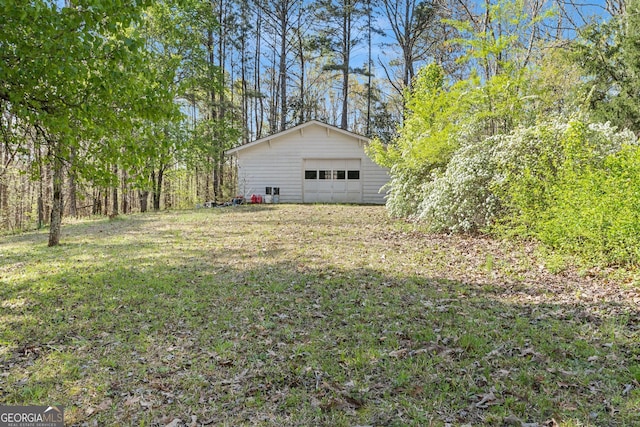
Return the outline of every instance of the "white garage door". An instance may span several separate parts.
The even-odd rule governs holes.
[[[303,184],[303,201],[306,203],[362,203],[362,187],[360,163],[360,159],[304,159]]]

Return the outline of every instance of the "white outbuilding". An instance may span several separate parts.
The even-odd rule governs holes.
[[[278,133],[229,150],[227,154],[235,157],[238,170],[238,194],[248,198],[255,194],[263,196],[267,201],[274,200],[286,203],[336,203],[385,204],[385,192],[381,189],[389,180],[388,170],[374,163],[365,153],[364,149],[369,142],[368,138],[321,122],[313,120]]]

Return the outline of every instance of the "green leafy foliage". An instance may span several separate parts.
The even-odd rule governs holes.
[[[113,165],[118,163],[124,154],[132,154],[133,150],[124,150],[125,146],[135,146],[131,140],[132,133],[144,124],[170,119],[176,112],[171,91],[165,74],[152,65],[153,54],[145,48],[145,40],[140,31],[144,11],[152,2],[148,0],[115,2],[76,0],[69,6],[59,7],[56,2],[37,0],[27,3],[9,0],[0,4],[3,19],[0,28],[0,59],[5,66],[0,68],[0,108],[3,113],[33,130],[35,145],[46,147],[47,159],[53,170],[53,209],[51,219],[50,246],[58,245],[62,211],[63,169],[68,168],[74,177],[100,183],[114,184]],[[25,139],[18,144],[28,145],[30,141]],[[33,162],[31,167],[40,168],[41,164]]]
[[[539,156],[527,159],[519,156],[520,161],[516,169],[511,162],[502,186],[505,203],[509,206],[509,214],[505,219],[510,232],[533,237],[556,249],[581,255],[593,261],[611,264],[636,263],[640,261],[640,214],[640,197],[637,190],[640,186],[640,148],[634,135],[628,131],[619,132],[608,124],[590,124],[584,121],[571,121],[562,132],[550,132],[540,125],[536,134],[529,133],[529,145],[540,147]]]
[[[427,181],[433,171],[446,165],[450,157],[457,147],[460,124],[455,121],[454,116],[460,116],[462,105],[454,102],[456,98],[462,99],[462,84],[455,87],[447,87],[443,69],[436,65],[430,65],[420,71],[412,92],[407,94],[407,107],[411,112],[400,130],[400,134],[393,145],[388,145],[378,140],[368,146],[368,152],[376,162],[391,169],[391,176],[388,206],[394,215],[405,216],[414,213],[419,202],[422,184]]]
[[[218,30],[220,26],[211,10],[212,4],[202,0],[157,1],[146,10],[143,29],[143,34],[152,53],[152,64],[170,87],[182,111],[190,110],[189,116],[182,114],[171,120],[146,123],[147,131],[138,135],[136,147],[132,147],[126,161],[133,161],[129,165],[134,174],[136,187],[145,190],[153,190],[155,208],[159,210],[159,198],[163,187],[162,176],[172,168],[194,168],[212,172],[216,159],[238,139],[239,134],[228,117],[218,117],[218,98],[224,91],[224,71],[212,61],[212,39],[205,41],[202,36]]]
[[[411,92],[407,94],[408,115],[397,139],[391,145],[375,140],[368,148],[368,154],[379,164],[391,169],[389,188],[388,207],[394,216],[408,216],[417,214],[422,201],[426,196],[431,180],[443,172],[457,151],[462,147],[500,133],[507,132],[517,123],[530,120],[532,113],[526,110],[526,99],[522,96],[526,91],[527,72],[511,67],[509,73],[496,75],[485,82],[475,74],[466,80],[453,83],[447,82],[444,72],[440,66],[433,64],[420,70]]]
[[[620,131],[608,124],[596,124],[583,120],[566,121],[557,119],[528,127],[517,128],[508,135],[498,135],[463,147],[455,153],[443,173],[432,176],[431,180],[421,186],[423,197],[417,208],[417,217],[425,223],[429,230],[437,232],[467,232],[490,231],[503,235],[537,239],[554,249],[579,255],[592,261],[608,264],[637,263],[640,259],[638,249],[640,245],[640,197],[637,190],[640,186],[640,150],[635,136],[630,131]]]
[[[618,126],[640,132],[640,105],[637,100],[640,95],[640,7],[639,0],[630,0],[626,6],[626,13],[621,14],[604,23],[590,25],[582,30],[580,39],[574,43],[574,60],[585,74],[585,80],[582,86],[583,92],[589,94],[589,107],[598,121],[609,121]]]

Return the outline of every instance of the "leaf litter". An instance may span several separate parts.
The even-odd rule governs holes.
[[[1,305],[2,336],[0,398],[9,403],[43,403],[50,398],[65,405],[69,425],[138,424],[183,426],[208,425],[496,425],[544,426],[565,425],[636,425],[640,423],[640,352],[638,348],[639,293],[631,272],[591,269],[585,272],[571,266],[555,274],[546,269],[533,244],[501,241],[479,236],[451,236],[423,234],[415,225],[388,219],[380,207],[282,205],[154,214],[88,227],[69,225],[70,243],[54,256],[43,247],[34,249],[19,239],[1,244],[21,268],[0,269],[10,287],[2,291],[5,301],[25,301]],[[34,254],[56,263],[55,271],[33,261]],[[74,240],[89,242],[94,231],[96,245],[73,245]],[[64,260],[100,260],[79,265]]]

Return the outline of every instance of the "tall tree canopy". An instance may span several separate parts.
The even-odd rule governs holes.
[[[2,1],[1,11],[3,18],[0,25],[0,54],[3,66],[0,70],[0,97],[2,110],[15,120],[33,128],[35,142],[46,147],[46,160],[53,168],[53,203],[49,245],[58,245],[63,204],[62,189],[63,169],[70,167],[76,175],[109,181],[113,163],[117,162],[123,145],[132,144],[131,131],[140,125],[140,119],[153,120],[173,113],[173,96],[156,69],[150,67],[150,53],[146,50],[138,27],[144,10],[151,1],[104,2],[97,0],[77,0],[72,6],[60,7],[53,1],[35,0],[26,7],[22,1]]]

